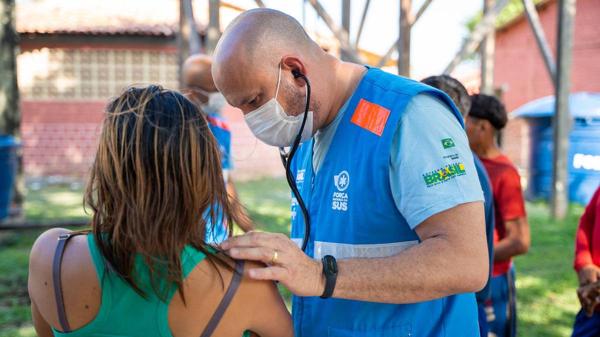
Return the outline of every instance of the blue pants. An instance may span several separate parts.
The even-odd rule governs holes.
[[[491,278],[490,287],[491,296],[490,300],[486,306],[487,318],[489,331],[499,337],[516,337],[516,325],[517,321],[516,308],[515,272],[513,267],[510,271],[503,275]]]
[[[600,336],[600,313],[596,313],[591,317],[587,317],[583,311],[580,311],[577,315],[575,320],[572,337],[595,337]]]

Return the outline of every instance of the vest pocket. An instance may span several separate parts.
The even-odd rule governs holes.
[[[328,327],[328,337],[412,337],[412,332],[411,325],[407,323],[394,327],[389,327],[367,330],[353,330]]]

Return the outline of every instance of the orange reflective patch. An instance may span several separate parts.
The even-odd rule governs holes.
[[[383,132],[390,114],[390,110],[374,103],[369,102],[364,99],[361,99],[358,104],[351,119],[351,122],[379,136],[381,136]]]

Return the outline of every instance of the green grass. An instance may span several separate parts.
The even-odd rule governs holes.
[[[56,220],[76,220],[88,218],[83,209],[83,192],[81,188],[70,188],[64,185],[58,185],[54,186],[49,186],[36,191],[30,191],[27,193],[25,206],[26,218],[30,220],[34,220],[42,222]]]
[[[239,198],[247,208],[253,220],[255,221],[257,228],[265,231],[289,234],[290,220],[290,207],[289,202],[290,196],[290,192],[286,182],[282,179],[262,179],[238,184],[238,190]]]
[[[20,231],[0,231],[0,337],[35,336],[35,332],[31,326],[31,321],[27,291],[28,258],[30,249],[35,239],[44,230],[24,230]],[[27,220],[43,222],[59,220],[78,220],[87,218],[82,208],[82,189],[71,189],[65,186],[51,186],[38,191],[29,191],[26,197],[25,210]]]
[[[519,336],[534,337],[558,337],[569,336],[574,316],[578,308],[577,300],[575,295],[576,277],[572,269],[573,249],[573,239],[578,220],[583,210],[581,206],[573,206],[566,221],[556,222],[551,220],[546,205],[541,203],[532,203],[528,205],[529,220],[532,230],[532,247],[527,255],[516,259],[519,314]],[[27,337],[36,335],[30,323],[29,304],[26,289],[28,252],[40,230],[26,230],[22,231],[0,231],[0,337]],[[266,179],[239,184],[238,188],[241,200],[246,205],[258,228],[262,230],[285,233],[289,233],[289,192],[285,181]],[[28,219],[39,221],[48,221],[60,219],[75,220],[87,217],[81,206],[81,190],[76,189],[72,190],[64,186],[55,186],[27,194],[26,215]],[[289,292],[282,290],[284,297],[289,300]]]
[[[575,290],[577,283],[576,275],[572,267],[574,252],[574,239],[579,217],[583,211],[582,206],[572,206],[568,216],[564,221],[552,221],[548,209],[544,203],[528,204],[528,217],[532,232],[532,244],[528,255],[516,258],[519,331],[519,336],[540,336],[547,337],[570,336],[575,315],[579,308]]]

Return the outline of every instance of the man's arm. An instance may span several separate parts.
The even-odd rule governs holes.
[[[425,301],[459,293],[479,291],[487,282],[488,266],[483,207],[482,202],[475,202],[460,205],[432,216],[415,229],[423,242],[392,257],[369,260],[351,260],[339,262],[339,275],[334,296],[349,299],[393,303],[409,303]]]
[[[391,303],[410,303],[424,301],[464,292],[473,292],[482,288],[487,280],[488,267],[483,210],[482,202],[473,202],[460,205],[432,216],[417,227],[417,232],[423,242],[391,257],[371,259],[351,259],[338,261],[339,272],[334,297],[338,298]],[[275,264],[265,268],[251,269],[248,274],[254,279],[277,280],[298,296],[320,296],[325,288],[321,262],[306,256],[293,242],[283,235],[266,233],[252,232],[229,240],[221,246],[234,258],[260,261],[271,264],[275,250],[278,256]]]
[[[526,254],[530,246],[530,232],[529,225],[525,217],[519,217],[519,218],[505,222],[505,230],[506,236],[495,244],[494,249],[494,259],[496,262],[501,261],[505,261],[515,256]]]

